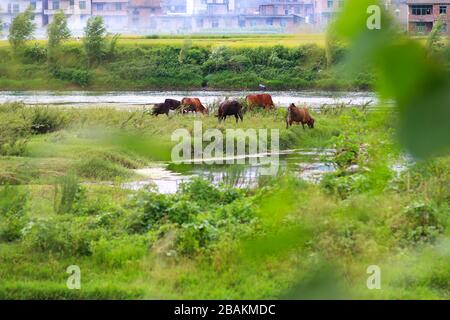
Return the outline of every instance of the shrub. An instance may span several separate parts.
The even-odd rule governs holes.
[[[47,252],[69,256],[89,255],[91,254],[91,242],[96,241],[105,236],[105,230],[100,228],[93,228],[88,222],[87,218],[79,219],[62,217],[49,220],[39,221],[32,224],[26,231],[24,235],[24,243],[27,248],[34,251]]]
[[[88,87],[91,81],[91,73],[88,71],[75,68],[67,68],[53,67],[51,70],[52,75],[56,78],[67,81],[73,82],[73,83],[82,87]]]
[[[0,155],[7,155],[18,156],[24,154],[30,131],[30,121],[24,117],[20,111],[22,110],[22,104],[11,104],[9,105],[3,105],[0,111]]]
[[[30,110],[31,132],[37,134],[42,134],[51,132],[56,131],[64,127],[67,123],[67,119],[64,114],[64,113],[54,108],[48,107],[35,107]]]
[[[29,221],[26,214],[26,210],[25,210],[28,198],[28,193],[19,191],[17,187],[5,186],[0,188],[0,241],[13,241],[19,239],[21,236],[21,232],[28,222]]]
[[[73,211],[74,206],[79,199],[82,198],[83,190],[79,184],[77,178],[74,174],[70,173],[59,179],[59,181],[55,184],[54,207],[55,212],[60,214],[65,213],[69,213]]]
[[[25,48],[24,53],[24,58],[26,62],[34,64],[42,64],[46,62],[47,56],[47,49],[37,44],[34,44],[33,46]]]
[[[90,178],[94,179],[105,180],[119,178],[123,178],[129,176],[129,172],[125,168],[106,159],[100,155],[95,155],[80,161],[76,166],[76,171],[79,176],[86,178]]]

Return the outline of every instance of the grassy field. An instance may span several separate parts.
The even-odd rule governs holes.
[[[285,128],[283,109],[273,113],[246,113],[243,124],[232,121],[219,125],[214,116],[193,117],[177,115],[154,118],[141,110],[133,112],[100,108],[80,109],[29,108],[16,104],[0,106],[1,143],[0,172],[0,269],[0,298],[33,299],[131,299],[195,298],[200,299],[314,298],[449,299],[450,215],[448,204],[450,157],[444,157],[412,163],[399,175],[390,167],[402,160],[402,151],[395,139],[396,115],[386,108],[371,112],[361,109],[329,108],[316,115],[316,129]],[[225,185],[217,187],[199,179],[184,185],[176,195],[161,195],[148,190],[136,192],[121,188],[121,182],[137,179],[132,169],[150,166],[157,160],[164,160],[171,145],[169,139],[173,130],[180,128],[192,129],[194,120],[202,120],[204,128],[279,128],[282,148],[320,147],[337,149],[332,161],[338,164],[340,170],[326,176],[320,184],[307,183],[290,174],[260,180],[256,189],[241,190]],[[76,264],[81,268],[81,290],[68,290],[66,267]],[[382,274],[381,290],[369,290],[366,286],[369,265],[380,266]],[[347,171],[356,162],[361,170]]]
[[[119,40],[119,45],[134,46],[145,46],[164,45],[177,46],[181,47],[187,41],[191,42],[193,46],[210,47],[226,46],[235,47],[259,47],[279,45],[289,47],[297,47],[301,45],[314,44],[318,45],[322,47],[325,45],[325,36],[322,34],[276,34],[274,35],[269,34],[265,35],[203,35],[181,36],[175,36],[163,35],[143,37],[137,36],[122,35]],[[8,47],[10,43],[6,40],[0,40],[0,47]],[[40,44],[45,44],[46,40],[35,40]],[[79,41],[72,39],[68,44],[74,44]]]

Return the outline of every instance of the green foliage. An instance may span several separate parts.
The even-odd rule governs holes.
[[[27,192],[18,190],[18,187],[4,186],[0,186],[0,241],[13,241],[21,238],[22,234],[22,229],[26,226],[29,221],[26,212],[26,207],[29,196]]]
[[[88,87],[91,82],[92,74],[87,70],[83,70],[75,68],[62,68],[55,66],[51,67],[51,72],[54,77],[58,79],[71,82],[81,87]]]
[[[76,171],[78,175],[85,178],[103,180],[109,180],[119,178],[123,178],[129,176],[129,172],[122,166],[106,158],[102,155],[90,155],[84,159],[79,162],[76,166]]]
[[[103,58],[104,49],[106,44],[106,30],[103,19],[100,15],[99,16],[90,17],[84,30],[84,46],[85,50],[88,60],[88,66],[93,66],[101,62]]]
[[[41,64],[45,62],[47,57],[47,49],[37,44],[34,44],[33,46],[25,48],[23,53],[24,59],[27,62],[31,64]]]
[[[30,123],[26,118],[22,116],[22,111],[25,105],[18,103],[2,105],[0,109],[0,126],[3,130],[0,130],[0,155],[22,155],[25,151],[26,146],[30,132]]]
[[[19,13],[13,20],[10,27],[8,39],[14,51],[16,51],[25,45],[26,41],[31,39],[36,28],[36,26],[33,22],[32,18],[33,16],[33,11],[30,5],[23,13]]]
[[[67,122],[66,116],[56,109],[51,107],[35,107],[29,110],[30,115],[29,116],[31,123],[31,129],[32,133],[37,134],[43,134],[59,130],[65,126]]]
[[[148,251],[149,247],[149,241],[146,236],[138,235],[127,235],[119,238],[110,239],[102,238],[96,241],[91,244],[91,249],[94,260],[98,263],[111,267],[121,267],[128,263],[143,258]]]
[[[424,158],[443,153],[447,154],[450,149],[450,128],[446,121],[450,116],[450,109],[448,105],[450,90],[450,79],[448,71],[441,67],[443,62],[427,55],[426,49],[417,42],[411,39],[404,39],[389,15],[377,0],[363,0],[359,1],[347,1],[335,25],[336,33],[340,40],[351,44],[346,61],[346,67],[344,74],[352,75],[355,71],[361,70],[361,66],[372,67],[377,75],[375,83],[378,91],[383,98],[393,99],[396,103],[400,115],[399,120],[399,138],[408,150],[415,156]],[[382,28],[371,30],[367,27],[367,7],[375,4],[382,8]]]
[[[71,35],[70,30],[67,23],[67,18],[63,11],[59,10],[53,17],[52,22],[47,26],[48,48],[54,48],[60,45],[64,41],[69,39]]]
[[[441,35],[444,30],[445,22],[445,15],[441,15],[437,21],[433,24],[433,28],[431,32],[429,34],[427,38],[427,49],[432,53],[441,49],[444,45],[442,42],[442,35]]]
[[[48,60],[51,62],[55,53],[59,48],[62,42],[69,39],[71,35],[70,30],[68,26],[67,18],[65,14],[61,9],[53,17],[52,21],[47,27],[47,34],[48,40],[47,44],[48,56]]]
[[[77,177],[73,173],[69,173],[59,179],[55,185],[54,204],[54,211],[59,214],[67,213],[71,213],[73,211],[75,204],[79,201],[82,196],[83,192],[80,185]]]

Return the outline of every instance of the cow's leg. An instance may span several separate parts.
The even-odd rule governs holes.
[[[243,117],[242,112],[240,112],[238,113],[240,120],[241,118],[241,122],[243,122]]]
[[[233,115],[235,116],[236,122],[237,124],[239,121],[239,115],[237,114]]]

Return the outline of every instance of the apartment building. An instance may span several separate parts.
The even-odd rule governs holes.
[[[33,19],[35,24],[39,27],[43,25],[43,0],[4,0],[0,2],[0,18],[5,28],[9,28],[12,21],[16,15],[25,11],[29,7],[31,7],[33,11]]]
[[[92,16],[99,16],[103,17],[106,26],[108,30],[113,31],[119,31],[125,29],[128,25],[128,10],[129,0],[91,0]]]
[[[54,16],[57,12],[61,10],[65,13],[68,18],[68,23],[71,29],[76,30],[82,30],[85,26],[87,21],[91,15],[91,0],[44,0],[43,4],[44,8],[44,18],[43,25],[46,25],[52,21]]]
[[[129,0],[128,7],[128,27],[135,31],[139,31],[139,29],[148,28],[154,28],[155,24],[156,24],[155,17],[162,14],[161,0]]]
[[[323,26],[328,24],[336,15],[341,9],[343,7],[345,0],[314,0],[314,22],[319,25]]]
[[[438,19],[442,16],[444,20],[444,33],[449,34],[449,30],[448,26],[450,22],[450,0],[407,0],[408,10],[408,31],[413,34],[426,34],[430,32]]]

